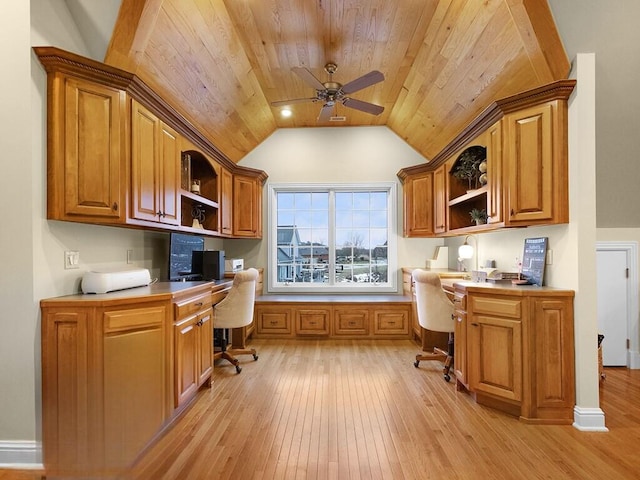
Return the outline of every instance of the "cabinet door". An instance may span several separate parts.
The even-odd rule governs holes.
[[[339,336],[367,336],[369,332],[369,310],[365,308],[357,308],[353,305],[352,307],[340,308],[336,307],[333,311],[334,324],[333,331],[334,335]]]
[[[563,143],[560,138],[554,139],[553,103],[548,103],[543,105],[532,107],[505,116],[507,132],[506,140],[508,155],[508,183],[507,190],[508,196],[507,215],[509,224],[527,223],[525,224],[548,223],[554,220],[554,213],[560,219],[566,216],[557,208],[554,212],[554,195],[563,196],[562,185],[567,189],[565,169],[556,168],[554,156],[554,144]]]
[[[486,133],[487,163],[488,188],[487,197],[487,209],[488,219],[487,223],[492,224],[501,223],[503,220],[503,204],[502,191],[503,185],[502,178],[503,174],[502,169],[502,122],[499,121],[489,128]]]
[[[262,234],[262,229],[261,220],[262,210],[261,206],[262,200],[262,190],[257,179],[240,175],[234,175],[233,182],[233,236],[257,238],[261,238]]]
[[[436,234],[446,232],[447,228],[446,220],[447,204],[447,187],[446,185],[448,164],[443,164],[434,171],[433,175],[434,221],[434,231]]]
[[[64,94],[53,99],[49,114],[48,218],[72,220],[111,222],[124,221],[125,215],[125,183],[124,179],[126,156],[124,133],[125,117],[125,92],[89,82],[62,77],[58,80],[64,84]],[[59,89],[60,83],[54,82],[52,96]],[[64,126],[56,130],[52,127],[62,120]],[[64,98],[64,104],[56,105],[60,98]]]
[[[221,221],[221,233],[227,235],[233,235],[233,175],[229,171],[222,167],[221,172],[221,192],[220,199]]]
[[[159,203],[162,211],[161,218],[162,222],[170,224],[179,225],[180,219],[179,197],[178,193],[180,177],[180,159],[181,153],[178,138],[178,134],[169,126],[161,122],[160,125],[160,132],[159,159],[161,176],[160,185],[158,193],[160,201]]]
[[[471,314],[467,331],[468,335],[469,354],[468,363],[469,375],[468,380],[472,391],[483,392],[513,401],[520,401],[522,397],[522,324],[520,319],[499,317],[490,315],[481,315]]]
[[[132,105],[132,167],[131,171],[132,181],[132,216],[137,219],[159,221],[161,213],[159,198],[157,193],[161,176],[159,171],[158,150],[158,133],[159,119],[145,108],[134,101]]]
[[[404,183],[403,191],[404,203],[404,236],[409,237],[429,237],[434,235],[433,216],[433,173],[427,172],[407,178]]]
[[[529,335],[524,350],[525,368],[531,379],[531,386],[528,397],[523,400],[523,417],[530,418],[560,420],[564,419],[569,424],[573,418],[573,408],[575,404],[575,370],[573,305],[572,298],[532,298],[529,327]]]
[[[202,385],[204,383],[209,381],[213,370],[213,331],[212,324],[213,310],[211,308],[200,314],[197,324],[198,328],[199,349],[198,374],[198,385]]]
[[[134,101],[132,105],[132,166],[131,170],[132,186],[132,217],[141,220],[147,220],[177,225],[179,221],[178,196],[177,194],[180,171],[180,152],[176,132],[162,122],[152,113],[141,105]]]
[[[409,320],[410,306],[404,307],[399,306],[394,308],[376,309],[372,311],[373,319],[373,334],[381,336],[407,336],[410,332],[409,327]]]
[[[177,407],[181,405],[195,394],[199,385],[199,376],[198,365],[199,359],[200,341],[197,323],[198,321],[198,315],[193,315],[180,320],[174,326],[175,357],[174,402],[174,406]]]
[[[104,338],[103,342],[104,356],[104,429],[105,463],[108,468],[125,468],[131,464],[149,441],[160,429],[168,413],[165,394],[169,385],[166,367],[166,341],[165,324],[167,309],[164,305],[142,308],[130,308],[103,312]]]
[[[265,337],[272,336],[276,337],[289,336],[293,335],[292,309],[290,307],[270,305],[256,305],[255,311],[256,331],[257,335]]]
[[[95,442],[95,430],[91,420],[95,416],[89,414],[91,401],[88,382],[93,376],[93,372],[89,370],[90,349],[89,344],[89,327],[95,323],[90,315],[90,309],[76,309],[69,311],[44,308],[42,312],[42,374],[43,390],[42,394],[43,436],[43,461],[48,474],[73,466],[79,471],[90,470],[97,461],[95,452],[88,447]]]
[[[308,335],[325,336],[329,335],[331,312],[329,308],[308,309],[296,309],[296,334],[301,335]]]
[[[467,369],[467,350],[468,346],[467,339],[467,315],[464,311],[456,309],[454,312],[455,319],[454,344],[454,371],[457,383],[462,385],[468,388]]]

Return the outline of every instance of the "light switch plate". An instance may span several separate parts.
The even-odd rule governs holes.
[[[79,251],[64,251],[65,257],[64,256],[65,265],[65,269],[78,269],[79,267],[80,259],[79,255]]]

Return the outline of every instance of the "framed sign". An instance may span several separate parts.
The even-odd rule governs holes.
[[[525,239],[522,265],[521,278],[530,284],[542,286],[544,282],[544,274],[546,262],[546,257],[548,242],[548,237],[539,237],[537,238],[529,238]]]

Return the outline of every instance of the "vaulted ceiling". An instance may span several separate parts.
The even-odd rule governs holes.
[[[104,62],[135,74],[162,96],[232,161],[236,163],[278,128],[327,126],[386,125],[429,160],[433,157],[491,102],[568,76],[569,63],[546,0],[123,0]],[[337,104],[334,115],[347,117],[343,122],[317,122],[322,103],[293,103],[293,116],[284,119],[270,102],[315,96],[315,90],[291,70],[303,66],[322,82],[329,80],[323,66],[330,61],[339,66],[332,80],[344,84],[375,69],[383,73],[386,80],[353,93],[350,97],[385,107],[381,115],[372,115]]]

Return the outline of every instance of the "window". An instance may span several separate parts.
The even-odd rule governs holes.
[[[395,243],[395,183],[359,185],[270,185],[269,190],[269,292],[396,292]]]

